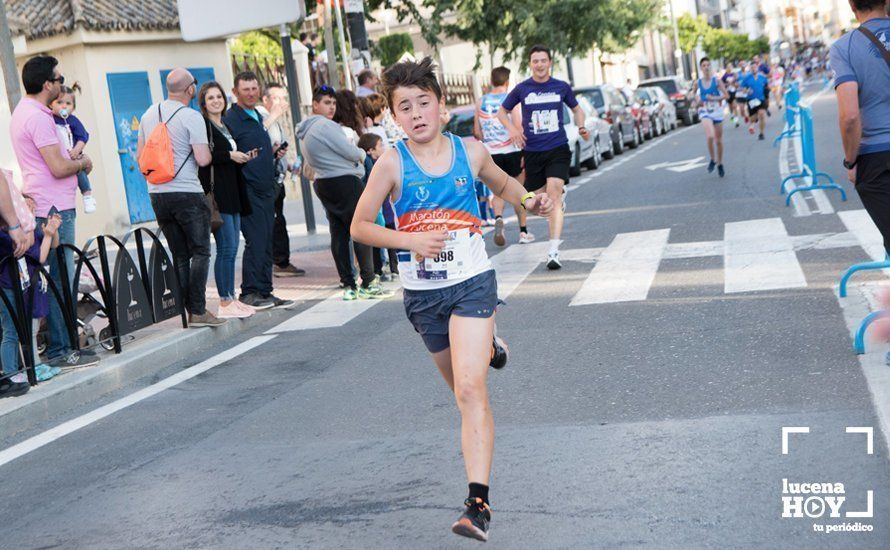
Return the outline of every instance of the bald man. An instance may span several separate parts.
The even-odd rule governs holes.
[[[218,326],[225,322],[207,311],[205,297],[210,255],[210,214],[198,176],[198,167],[211,164],[207,125],[202,115],[188,106],[197,93],[197,81],[186,69],[176,68],[168,74],[166,83],[168,98],[160,103],[151,106],[141,118],[137,151],[140,155],[146,140],[161,120],[165,121],[173,150],[175,177],[168,182],[149,186],[149,194],[159,227],[166,237],[178,273],[182,296],[188,313],[189,325],[193,327]]]

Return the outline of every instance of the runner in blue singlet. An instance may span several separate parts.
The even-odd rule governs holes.
[[[723,130],[722,125],[724,114],[724,108],[723,101],[729,97],[722,81],[712,74],[710,60],[706,57],[700,61],[701,75],[697,82],[697,91],[696,96],[699,106],[699,114],[706,136],[710,160],[707,171],[711,174],[716,166],[720,178],[726,174],[722,163],[723,151]]]

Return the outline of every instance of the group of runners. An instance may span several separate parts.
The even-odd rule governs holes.
[[[778,109],[782,109],[784,99],[785,69],[779,64],[772,66],[756,55],[752,62],[740,64],[738,69],[729,64],[719,78],[712,68],[711,60],[706,57],[700,60],[700,76],[689,92],[690,99],[696,102],[706,137],[710,159],[707,169],[710,174],[716,169],[720,177],[724,177],[725,171],[723,164],[723,123],[727,109],[735,127],[739,127],[742,120],[746,122],[750,134],[758,133],[758,140],[764,140],[766,117],[770,116],[770,96],[774,96]]]
[[[492,73],[492,90],[478,103],[480,141],[466,141],[442,130],[445,105],[432,60],[397,63],[383,73],[383,90],[391,111],[408,138],[386,151],[375,164],[356,209],[350,232],[355,240],[378,248],[396,249],[407,317],[420,335],[435,364],[456,399],[461,418],[461,443],[469,491],[462,513],[451,527],[455,534],[487,541],[491,516],[489,484],[494,442],[494,425],[487,387],[488,368],[503,369],[509,356],[506,344],[496,335],[495,316],[499,303],[496,277],[483,240],[481,214],[473,183],[479,179],[494,193],[496,217],[495,240],[501,247],[505,244],[503,212],[509,202],[519,217],[521,243],[533,239],[526,226],[526,213],[547,217],[549,226],[548,269],[560,269],[559,248],[563,219],[565,185],[568,181],[571,156],[561,114],[565,103],[572,111],[582,139],[591,139],[584,125],[585,116],[568,83],[550,77],[552,58],[549,48],[534,45],[527,54],[532,76],[509,91],[509,70],[500,67]],[[374,223],[383,203],[391,200],[397,222],[395,230]]]
[[[436,367],[455,396],[461,419],[461,443],[469,491],[462,513],[451,529],[455,534],[487,541],[491,516],[489,483],[494,444],[494,423],[486,385],[489,368],[502,369],[508,361],[508,348],[496,334],[495,317],[499,302],[494,269],[486,251],[482,232],[483,220],[474,184],[478,179],[492,191],[495,220],[494,241],[499,247],[506,244],[503,214],[507,202],[513,206],[519,222],[519,243],[535,240],[527,226],[527,212],[548,218],[549,236],[547,268],[560,269],[559,251],[571,155],[561,113],[566,105],[572,111],[581,139],[591,139],[585,126],[585,115],[568,83],[551,77],[552,57],[549,48],[534,45],[527,53],[531,76],[510,89],[510,70],[502,66],[492,70],[492,88],[477,102],[474,132],[479,141],[466,141],[443,130],[445,105],[432,60],[397,63],[383,73],[383,91],[395,119],[408,137],[385,152],[374,166],[356,210],[350,232],[355,240],[377,248],[396,249],[406,315],[427,348]],[[696,98],[708,141],[710,159],[708,170],[724,177],[722,131],[726,101],[736,124],[739,117],[747,118],[752,135],[756,124],[762,141],[769,93],[770,71],[763,72],[758,58],[746,72],[736,72],[731,66],[721,78],[716,76],[707,57],[700,62],[701,74],[690,94]],[[374,223],[384,202],[391,200],[397,221],[395,230]]]

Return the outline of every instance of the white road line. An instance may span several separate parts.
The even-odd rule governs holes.
[[[725,293],[733,293],[777,289],[807,287],[807,283],[790,238],[780,217],[767,219],[725,223],[724,253]]]
[[[275,336],[259,336],[246,341],[206,360],[138,391],[57,426],[0,452],[0,467],[20,457],[121,410],[190,379],[245,353],[271,340]]]
[[[491,258],[496,273],[498,282],[498,294],[500,299],[505,300],[538,266],[546,257],[548,246],[547,241],[522,245],[518,244],[513,245]]]
[[[574,306],[601,303],[610,303],[645,300],[655,277],[668,241],[670,229],[618,234],[602,254],[580,289],[573,298],[570,305]]]
[[[884,260],[886,253],[883,244],[883,238],[868,214],[864,209],[858,210],[850,210],[837,213],[847,229],[855,236],[859,243],[866,252],[873,260],[877,261]]]
[[[884,353],[886,346],[876,346],[867,342],[865,355],[859,355],[858,359],[871,394],[879,421],[879,425],[883,432],[885,442],[890,442],[890,368],[885,364]],[[851,341],[863,318],[873,311],[879,308],[874,297],[875,293],[880,289],[885,287],[883,283],[870,282],[861,284],[850,285],[848,297],[840,298],[836,289],[834,293],[838,300],[849,332],[851,336]]]
[[[690,130],[695,127],[692,126],[672,131],[671,133],[659,139],[652,141],[640,146],[631,153],[624,153],[622,158],[605,161],[606,163],[588,176],[585,176],[583,180],[576,182],[572,182],[569,188],[567,188],[567,192],[571,192],[579,187],[635,158],[637,156],[660,144],[668,142],[672,138],[677,136]]]
[[[350,301],[344,301],[340,293],[335,294],[306,310],[297,314],[269,330],[264,334],[270,334],[323,328],[340,327],[384,300],[372,299],[365,299]]]

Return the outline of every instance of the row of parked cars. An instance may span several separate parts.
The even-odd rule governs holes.
[[[697,114],[691,109],[684,90],[690,89],[688,84],[676,77],[645,80],[634,90],[620,89],[608,84],[575,88],[575,95],[586,116],[585,125],[591,137],[588,141],[580,138],[579,130],[568,107],[564,106],[563,119],[570,147],[573,152],[570,174],[575,177],[581,173],[582,168],[595,169],[605,160],[621,154],[628,148],[636,148],[645,141],[662,135],[676,128],[681,122],[688,125],[698,122]],[[446,130],[461,137],[473,137],[474,105],[453,109]]]

